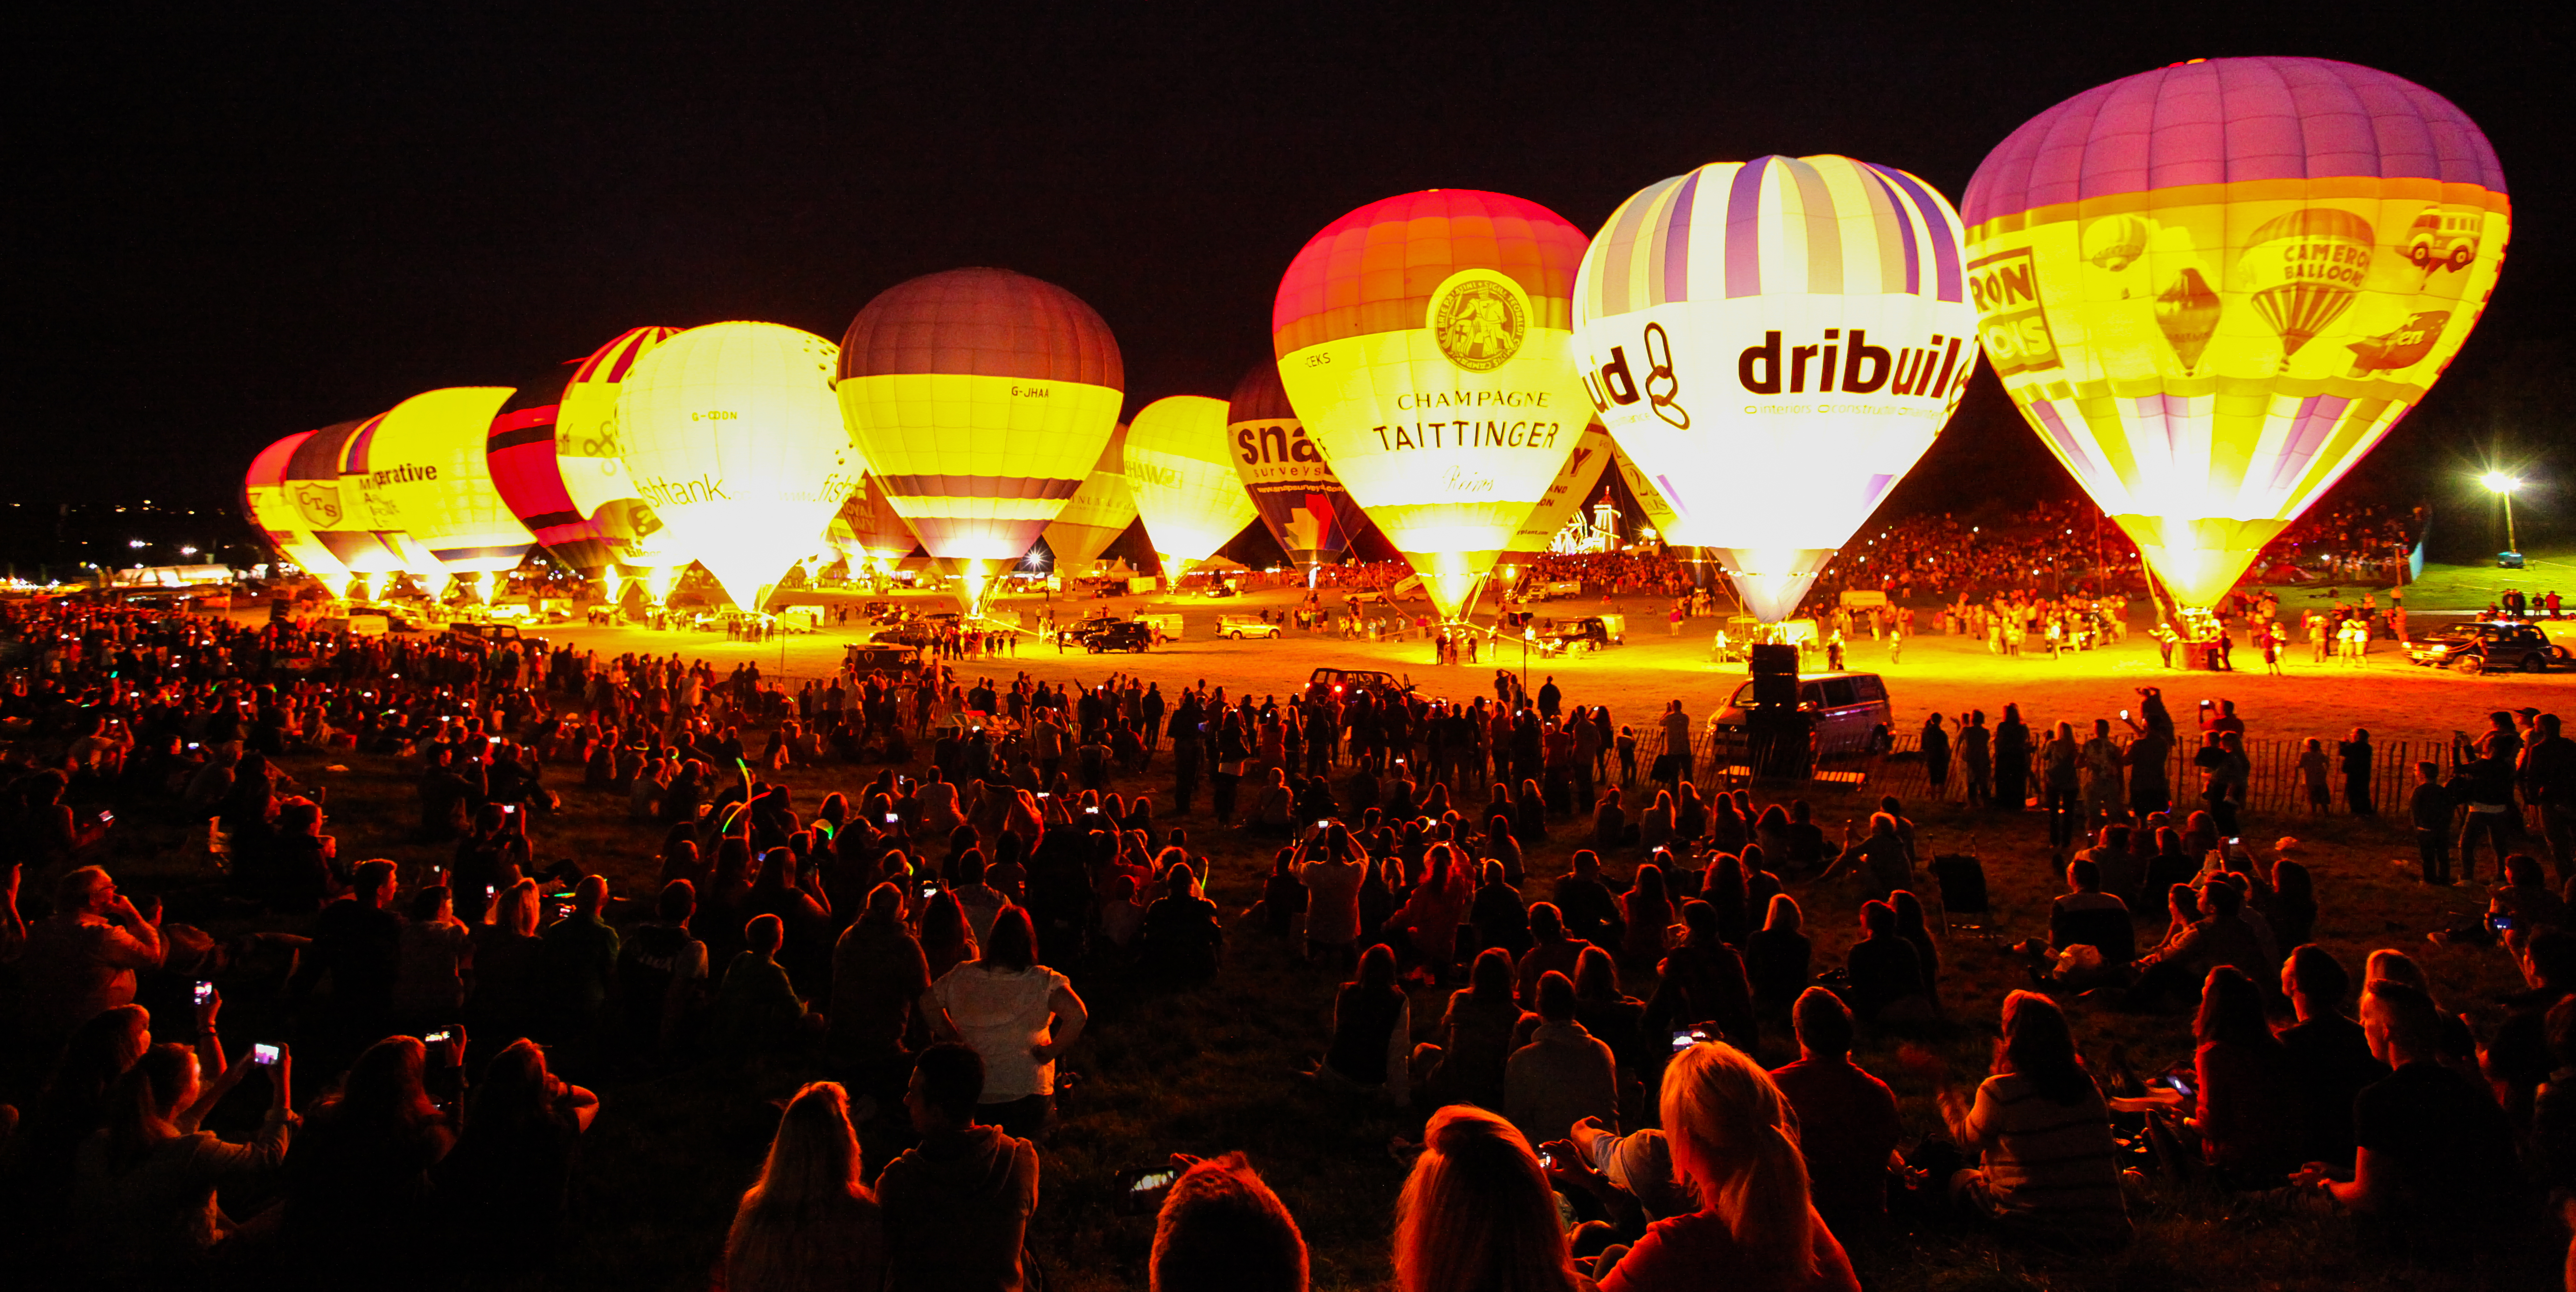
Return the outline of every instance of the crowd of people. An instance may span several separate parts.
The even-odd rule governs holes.
[[[2111,1250],[2132,1231],[2139,1165],[2224,1184],[2275,1208],[2363,1214],[2403,1254],[2435,1262],[2538,1221],[2543,1190],[2576,1188],[2576,934],[2534,851],[2567,872],[2576,751],[2548,715],[2502,719],[2435,788],[2504,865],[2485,929],[2530,985],[2486,1037],[2443,1010],[2414,960],[2382,949],[2357,974],[2309,936],[2333,894],[2292,854],[2256,862],[2225,789],[2174,827],[2131,756],[2101,769],[2071,727],[1984,742],[1991,803],[2041,802],[2067,879],[1985,1072],[1957,1075],[1924,1049],[1894,1075],[1938,1091],[1939,1124],[1908,1126],[1886,1081],[1853,1060],[1856,1038],[1939,1034],[1963,1013],[1930,904],[1945,871],[1896,799],[1834,840],[1806,802],[1703,789],[1684,756],[1696,723],[1679,702],[1642,719],[1497,671],[1490,696],[1436,697],[1362,683],[1277,698],[1114,676],[1094,686],[959,676],[943,664],[782,685],[751,668],[551,649],[541,642],[329,638],[309,629],[51,602],[0,610],[17,661],[0,701],[9,748],[6,1123],[0,1178],[28,1267],[103,1282],[206,1272],[315,1284],[361,1267],[468,1278],[542,1277],[564,1245],[584,1134],[626,1081],[723,1061],[777,1060],[818,1077],[788,1100],[711,1274],[729,1288],[1020,1289],[1067,1057],[1095,1030],[1084,990],[1186,990],[1217,980],[1239,939],[1276,938],[1334,998],[1306,1076],[1317,1099],[1421,1114],[1389,1251],[1408,1292],[1524,1286],[1857,1288],[1850,1252],[1904,1224],[1973,1226],[2062,1249]],[[1154,1287],[1305,1286],[1307,1255],[1294,1215],[1244,1158],[1175,1161],[1149,1260]],[[332,835],[326,801],[287,770],[306,755],[383,758],[417,776],[419,835],[453,849],[411,872]],[[658,872],[632,896],[542,842],[575,795],[615,804],[657,839]],[[2069,1011],[2190,1009],[2193,1061],[2161,1073],[2086,1060]],[[217,873],[137,901],[98,863],[139,820],[186,827]],[[1270,854],[1257,902],[1236,913],[1206,896],[1211,869],[1245,847]],[[1863,933],[1835,966],[1806,925],[1829,904]],[[224,1043],[226,995],[268,1018],[264,1040]],[[811,763],[842,782],[808,804],[781,773]],[[904,1145],[871,1170],[860,1128]]]

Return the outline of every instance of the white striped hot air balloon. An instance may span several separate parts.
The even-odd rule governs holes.
[[[1590,245],[1576,290],[1576,325],[1587,390],[1612,435],[1673,508],[1674,541],[1701,544],[1732,577],[1748,609],[1768,623],[1787,617],[1834,554],[1931,444],[1955,407],[1976,359],[1975,316],[1964,291],[1959,219],[1943,197],[1909,173],[1848,158],[1825,155],[1712,164],[1649,186],[1622,205]]]

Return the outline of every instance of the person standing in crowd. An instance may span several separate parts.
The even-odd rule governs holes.
[[[977,1116],[1019,1139],[1033,1139],[1047,1129],[1053,1118],[1056,1059],[1079,1040],[1088,1021],[1088,1010],[1066,976],[1036,962],[1034,931],[1025,909],[1006,906],[995,918],[992,938],[979,959],[958,965],[935,982],[920,1004],[935,1036],[967,1044],[981,1057],[983,1102]]]

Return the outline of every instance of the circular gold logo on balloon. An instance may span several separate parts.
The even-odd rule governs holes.
[[[1526,294],[1509,276],[1490,269],[1476,268],[1458,271],[1442,282],[1430,298],[1426,323],[1441,353],[1455,366],[1470,372],[1487,372],[1503,366],[1517,355],[1528,333],[1532,312]]]

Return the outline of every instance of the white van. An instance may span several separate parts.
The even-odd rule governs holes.
[[[1799,680],[1799,711],[1813,722],[1814,749],[1819,760],[1845,756],[1885,752],[1892,744],[1892,712],[1883,679],[1876,673],[1838,672],[1802,676]],[[1752,702],[1754,680],[1746,679],[1720,711],[1709,720],[1707,728],[1713,745],[1722,752],[1739,753],[1745,748],[1746,712]]]

